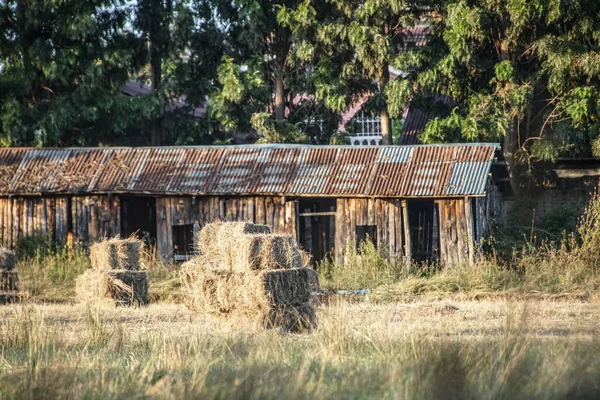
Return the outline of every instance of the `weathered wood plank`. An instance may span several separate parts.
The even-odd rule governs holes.
[[[410,223],[408,213],[408,207],[406,201],[402,201],[401,205],[402,213],[402,220],[404,240],[405,245],[404,249],[405,261],[409,266],[412,261],[412,247],[410,233]]]
[[[336,214],[334,218],[335,222],[335,237],[334,235],[335,244],[334,246],[336,262],[341,264],[344,263],[344,245],[346,221],[345,211],[346,201],[348,200],[339,198],[336,201]]]
[[[471,265],[474,262],[475,250],[473,232],[473,222],[472,215],[471,202],[469,197],[465,197],[464,202],[464,208],[466,231],[466,237],[468,253],[468,261]]]

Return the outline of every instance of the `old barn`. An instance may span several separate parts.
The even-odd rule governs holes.
[[[108,148],[0,148],[0,244],[12,249],[20,238],[40,234],[50,235],[59,246],[74,243],[87,245],[106,236],[136,234],[144,238],[157,254],[165,258],[182,259],[194,252],[192,234],[212,220],[241,220],[270,225],[275,232],[292,234],[316,262],[331,254],[342,263],[346,245],[357,245],[368,237],[386,254],[413,260],[436,260],[448,264],[474,259],[479,242],[494,221],[501,218],[503,196],[511,194],[507,168],[497,144],[450,144],[444,145],[386,146],[369,147],[349,146],[269,145],[186,147]]]

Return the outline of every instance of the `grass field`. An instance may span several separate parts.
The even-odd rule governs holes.
[[[388,398],[409,399],[426,398],[527,399],[598,398],[600,394],[600,359],[596,356],[600,347],[600,302],[592,298],[587,301],[435,301],[385,305],[353,304],[334,304],[319,307],[320,329],[309,335],[293,335],[255,329],[241,321],[226,321],[212,316],[193,314],[181,305],[168,304],[132,309],[95,305],[16,305],[0,307],[0,399],[78,398],[97,399],[126,398],[149,399],[210,398]]]

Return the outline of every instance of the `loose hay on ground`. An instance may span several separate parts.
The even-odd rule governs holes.
[[[110,300],[122,305],[143,304],[148,304],[148,284],[147,273],[143,271],[109,270],[101,270],[89,269],[76,279],[76,290],[77,298],[81,301]]]
[[[143,242],[134,238],[121,239],[117,238],[112,238],[93,244],[90,248],[90,258],[93,269],[101,270],[125,270],[136,271],[144,268],[141,262],[141,255],[143,247]]]
[[[15,266],[17,261],[16,253],[12,251],[5,248],[0,247],[0,269],[8,270],[12,270]]]

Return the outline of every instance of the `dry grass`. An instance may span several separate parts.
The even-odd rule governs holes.
[[[0,308],[0,398],[13,399],[64,398],[127,398],[164,399],[209,398],[326,398],[479,399],[484,398],[531,399],[598,398],[600,391],[597,383],[600,361],[598,357],[600,308],[597,302],[524,302],[490,301],[436,302],[401,305],[348,305],[343,303],[319,309],[320,327],[311,335],[284,335],[204,314],[194,313],[178,305],[156,305],[135,309],[82,305],[6,306]]]

